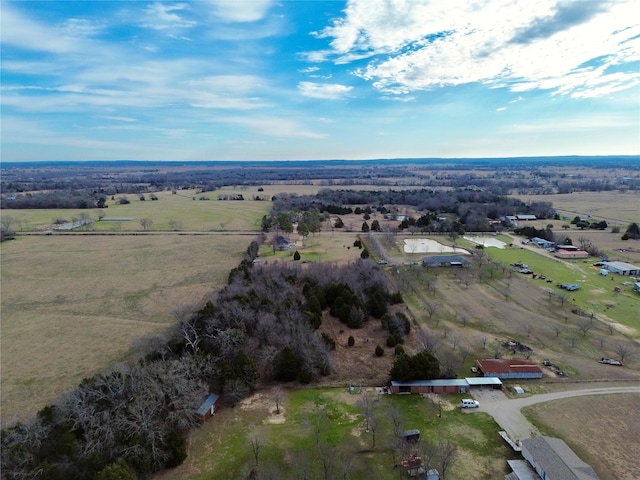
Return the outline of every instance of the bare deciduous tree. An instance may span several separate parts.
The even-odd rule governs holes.
[[[282,401],[283,393],[281,388],[279,387],[274,387],[272,391],[272,397],[274,402],[276,406],[276,414],[280,414],[280,405]]]
[[[579,326],[580,331],[582,332],[583,336],[586,336],[589,331],[593,328],[593,320],[591,319],[587,319],[589,320],[584,320]]]
[[[624,363],[625,359],[628,359],[632,354],[632,352],[628,345],[624,344],[625,343],[617,342],[615,348],[616,354],[617,354],[619,358],[621,363]]]
[[[259,456],[260,452],[262,449],[262,442],[260,438],[256,436],[254,436],[249,440],[250,444],[251,452],[254,458],[256,468],[258,466],[259,462]]]
[[[141,218],[139,221],[140,225],[142,226],[145,231],[152,226],[153,222],[153,220],[149,218]]]
[[[441,479],[446,480],[446,475],[455,461],[457,456],[457,447],[448,440],[440,440],[437,448],[438,454]]]
[[[436,302],[425,302],[424,307],[425,313],[426,311],[428,316],[429,314],[429,318],[433,318],[433,317],[440,308],[440,304]]]
[[[177,231],[182,230],[183,226],[183,222],[179,220],[174,219],[170,219],[168,223],[170,228],[174,231]]]

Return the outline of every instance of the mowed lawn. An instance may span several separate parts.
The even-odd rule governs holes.
[[[173,312],[182,307],[192,308],[226,283],[230,269],[237,265],[253,237],[249,235],[60,236],[22,237],[2,244],[0,252],[2,295],[1,299],[2,317],[0,332],[2,342],[1,359],[2,368],[1,411],[3,421],[29,416],[92,373],[109,367],[135,351],[137,343],[146,336],[165,332],[174,322]]]

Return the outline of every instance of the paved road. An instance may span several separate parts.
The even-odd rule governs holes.
[[[640,385],[629,387],[612,387],[571,390],[530,396],[524,398],[508,399],[502,391],[485,389],[478,390],[473,396],[480,402],[480,408],[467,411],[469,412],[478,411],[485,412],[492,416],[501,427],[514,440],[520,440],[541,434],[522,414],[521,408],[539,403],[578,396],[623,393],[640,393]]]

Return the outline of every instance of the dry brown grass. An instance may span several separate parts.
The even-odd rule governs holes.
[[[555,209],[559,212],[561,216],[565,215],[571,218],[578,216],[584,219],[589,215],[598,220],[605,220],[612,225],[617,224],[626,227],[629,223],[640,221],[640,192],[629,191],[625,193],[617,191],[608,191],[606,192],[577,192],[569,194],[535,195],[513,195],[517,198],[526,202],[552,202]]]
[[[173,312],[181,306],[193,307],[214,290],[225,284],[230,269],[237,265],[241,255],[252,240],[252,236],[100,236],[96,237],[62,236],[24,237],[2,245],[2,327],[2,421],[32,414],[85,377],[121,360],[135,349],[135,342],[146,335],[164,332],[173,323]]]
[[[528,407],[524,410],[548,433],[563,438],[581,458],[592,466],[603,480],[636,480],[640,473],[637,454],[640,450],[640,437],[636,429],[640,422],[640,410],[638,406],[640,395],[634,394],[615,394],[617,395],[590,396],[560,400]]]

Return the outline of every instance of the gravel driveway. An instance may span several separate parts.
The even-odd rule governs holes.
[[[479,408],[464,410],[471,414],[476,411],[485,412],[492,416],[500,426],[513,440],[520,440],[541,434],[519,411],[524,407],[536,404],[560,399],[586,395],[625,393],[640,393],[640,385],[631,387],[611,387],[564,391],[552,393],[535,395],[523,398],[509,399],[502,391],[484,388],[472,391],[472,396],[481,403]]]

